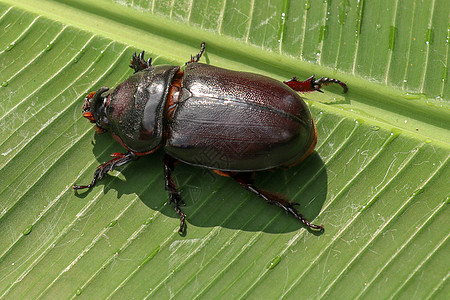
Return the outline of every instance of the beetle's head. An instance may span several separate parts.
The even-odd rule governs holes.
[[[101,87],[98,91],[89,93],[84,99],[84,103],[82,108],[83,112],[83,116],[91,122],[96,124],[95,128],[98,133],[103,133],[107,131],[109,127],[109,121],[106,115],[106,109],[108,105],[109,93],[105,93],[110,89],[106,87]]]

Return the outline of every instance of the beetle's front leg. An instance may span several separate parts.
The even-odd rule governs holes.
[[[253,173],[236,173],[229,175],[234,179],[244,188],[252,192],[270,204],[274,204],[281,208],[286,212],[291,214],[303,223],[303,224],[312,229],[319,230],[323,230],[323,226],[315,225],[310,222],[301,214],[297,210],[294,206],[299,204],[297,203],[288,201],[281,196],[275,194],[258,188],[254,186],[252,177]]]
[[[201,48],[199,52],[194,56],[191,55],[191,60],[185,63],[185,65],[187,65],[191,63],[195,63],[198,62],[202,55],[205,49],[205,42],[202,42],[201,44]]]
[[[90,188],[92,187],[107,174],[107,172],[114,170],[115,168],[123,165],[131,161],[136,160],[139,156],[132,152],[129,152],[125,154],[119,153],[113,153],[112,156],[115,157],[111,160],[98,166],[94,174],[94,177],[92,181],[89,185],[74,185],[72,188],[76,190]]]
[[[135,52],[130,63],[130,67],[135,71],[134,73],[138,72],[150,67],[152,62],[152,58],[149,58],[146,62],[144,58],[145,51],[142,51],[138,56]]]
[[[174,169],[175,164],[176,160],[169,155],[165,154],[164,157],[164,168],[165,184],[165,188],[169,193],[169,203],[173,204],[176,212],[180,217],[180,223],[179,232],[182,234],[185,226],[185,221],[186,215],[182,212],[180,208],[180,204],[185,204],[181,197],[171,173]]]
[[[294,77],[288,81],[283,82],[294,90],[300,92],[307,92],[316,91],[323,92],[320,87],[333,83],[341,85],[343,88],[345,94],[348,90],[347,85],[339,80],[333,78],[323,77],[316,80],[313,74],[312,76],[307,79],[303,81],[298,81],[296,77]]]

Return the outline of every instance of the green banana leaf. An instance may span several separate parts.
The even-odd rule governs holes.
[[[186,299],[296,299],[300,298],[363,299],[447,299],[450,294],[449,222],[450,88],[449,82],[450,8],[446,0],[401,1],[327,0],[319,1],[247,0],[166,0],[0,0],[0,298],[17,299],[117,298]],[[283,194],[300,204],[299,211],[325,228],[321,234],[307,229],[297,220],[239,187],[234,181],[188,165],[177,166],[174,174],[186,203],[187,227],[185,235],[176,233],[180,222],[165,193],[161,150],[113,172],[90,191],[73,192],[71,185],[90,182],[96,166],[108,160],[111,153],[124,151],[108,134],[97,135],[80,113],[84,95],[103,86],[113,87],[133,73],[128,66],[132,54],[143,49],[155,64],[181,65],[197,52],[203,40],[207,49],[201,61],[226,68],[264,74],[280,80],[313,75],[337,78],[347,83],[350,91],[344,95],[339,85],[328,85],[322,93],[303,94],[316,121],[319,138],[316,152],[305,161],[289,169],[257,173],[256,184],[262,188]]]

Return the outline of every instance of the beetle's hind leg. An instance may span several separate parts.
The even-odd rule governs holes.
[[[191,55],[191,57],[190,61],[186,62],[185,65],[187,65],[191,63],[195,63],[199,61],[201,57],[204,52],[205,48],[205,42],[202,42],[201,45],[200,51],[194,56]]]
[[[134,73],[138,72],[150,67],[152,62],[152,58],[149,58],[146,62],[144,58],[145,51],[142,51],[138,56],[135,51],[134,55],[133,53],[132,59],[130,63],[130,67],[135,71]]]
[[[132,152],[129,152],[125,154],[119,153],[114,153],[110,156],[116,157],[111,160],[98,166],[94,174],[94,177],[91,183],[87,185],[74,185],[72,188],[76,190],[90,188],[92,187],[107,174],[107,172],[114,170],[115,168],[123,165],[138,158],[136,154]]]
[[[176,160],[172,157],[166,154],[164,156],[164,168],[165,184],[165,188],[169,193],[169,203],[173,204],[174,208],[176,212],[180,217],[180,222],[179,233],[183,233],[185,224],[186,215],[181,211],[180,204],[185,204],[181,197],[171,173],[174,169],[175,164]]]
[[[307,79],[303,81],[298,81],[296,77],[293,77],[292,79],[283,82],[294,90],[298,92],[307,92],[316,91],[323,92],[321,89],[322,87],[333,83],[341,85],[345,94],[348,90],[347,85],[343,82],[334,78],[322,77],[316,80],[313,74]]]
[[[291,202],[285,199],[281,196],[266,191],[258,188],[254,186],[252,177],[254,173],[230,173],[230,176],[234,179],[244,188],[252,192],[270,204],[274,204],[281,208],[286,212],[291,214],[303,223],[303,224],[312,229],[319,230],[323,230],[323,226],[315,225],[310,222],[301,214],[297,210],[294,206],[299,204],[297,203]]]

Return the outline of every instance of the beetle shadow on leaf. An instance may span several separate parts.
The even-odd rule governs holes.
[[[218,226],[252,232],[261,231],[271,233],[281,233],[295,231],[305,227],[300,221],[287,214],[280,208],[275,205],[270,205],[252,193],[244,189],[232,179],[216,175],[204,169],[201,176],[193,176],[182,188],[181,192],[187,204],[182,210],[187,214],[188,223],[202,227],[213,227]],[[288,169],[279,169],[271,171],[257,172],[254,183],[257,187],[282,196],[299,204],[296,208],[309,220],[313,221],[320,212],[327,196],[327,175],[324,163],[318,154],[314,152],[305,162]],[[180,179],[186,175],[192,167],[186,166],[185,170],[176,177]],[[320,232],[308,229],[311,233],[320,234]]]
[[[275,205],[270,205],[252,193],[244,189],[232,179],[214,174],[209,170],[184,164],[178,164],[172,174],[176,181],[185,204],[181,209],[187,216],[187,231],[191,225],[202,227],[221,227],[253,232],[260,231],[271,233],[281,233],[295,231],[305,227],[301,222]],[[271,171],[257,172],[254,181],[256,187],[284,196],[288,199],[301,205],[295,206],[301,214],[314,223],[326,199],[327,191],[327,174],[325,166],[319,155],[315,152],[303,162],[288,169],[278,169]],[[167,204],[168,194],[164,188],[164,181],[162,155],[162,151],[157,151],[151,155],[146,156],[117,169],[122,174],[117,177],[107,176],[96,184],[103,187],[105,194],[112,190],[116,191],[119,198],[124,194],[136,194],[140,201],[152,210],[156,210],[169,217],[179,219],[172,206]],[[94,153],[100,164],[110,159],[109,153],[121,151],[121,146],[103,136],[96,135],[94,146]],[[309,230],[314,234],[320,234],[320,232]],[[322,221],[326,231],[326,220]]]
[[[208,170],[179,163],[173,174],[186,205],[181,207],[183,212],[187,215],[187,231],[191,225],[202,227],[221,227],[253,232],[260,231],[271,233],[281,233],[295,231],[305,227],[302,223],[275,205],[270,205],[252,193],[244,189],[232,179],[217,175]],[[289,200],[299,203],[298,211],[310,220],[314,220],[320,212],[326,199],[327,191],[327,173],[323,162],[318,154],[314,152],[305,162],[288,169],[280,169],[256,173],[255,186],[265,190],[283,195]],[[156,206],[163,207],[159,212],[171,217],[178,218],[171,205],[162,205],[168,200],[168,196],[164,189],[163,175],[161,170],[158,191],[151,191],[147,189],[137,194],[144,203],[153,210]],[[151,164],[164,168],[161,160],[157,155],[156,159],[152,157]],[[123,171],[126,178],[132,173],[137,172],[133,167]],[[320,234],[320,232],[308,229],[312,234]],[[164,199],[156,199],[156,194],[161,195]]]

